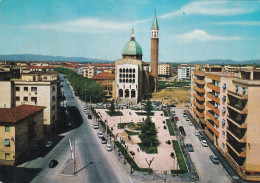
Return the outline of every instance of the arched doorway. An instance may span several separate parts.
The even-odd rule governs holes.
[[[123,97],[123,90],[121,89],[119,89],[119,94],[118,92],[119,97]]]
[[[136,92],[133,88],[131,91],[131,98],[135,98],[136,96]]]
[[[127,88],[125,91],[125,98],[128,98],[129,96],[129,90]]]

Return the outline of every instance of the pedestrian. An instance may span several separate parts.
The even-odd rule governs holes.
[[[137,152],[139,152],[139,148],[137,148]]]

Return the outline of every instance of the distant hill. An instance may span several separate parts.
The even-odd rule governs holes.
[[[237,61],[227,59],[223,60],[225,59],[221,60],[223,59],[211,59],[213,60],[199,61],[193,61],[188,63],[195,64],[213,64],[220,65],[224,63],[225,64],[255,64],[253,63],[257,64],[260,64],[260,59],[253,60]]]
[[[53,56],[43,55],[25,54],[12,54],[10,55],[0,55],[0,61],[66,61],[83,62],[91,62],[89,63],[98,62],[112,62],[112,61],[97,59],[92,58],[78,57],[71,57]]]

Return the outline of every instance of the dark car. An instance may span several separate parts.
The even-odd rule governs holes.
[[[188,152],[194,152],[194,150],[192,144],[188,143],[190,144],[186,144],[186,145]]]
[[[186,133],[183,126],[179,126],[180,133],[184,136],[186,135]]]
[[[219,161],[216,155],[210,155],[209,157],[213,163],[214,164],[219,164]]]
[[[88,115],[88,119],[92,119],[92,116],[90,115]]]
[[[198,137],[200,141],[203,140],[205,140],[205,138],[200,134]]]
[[[58,161],[53,159],[53,161],[52,159],[49,163],[49,168],[53,168],[57,166],[58,162]]]

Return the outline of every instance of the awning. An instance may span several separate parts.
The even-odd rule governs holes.
[[[10,140],[9,139],[5,139],[4,145],[6,146],[10,146]]]
[[[225,120],[223,118],[222,124],[225,125]]]

